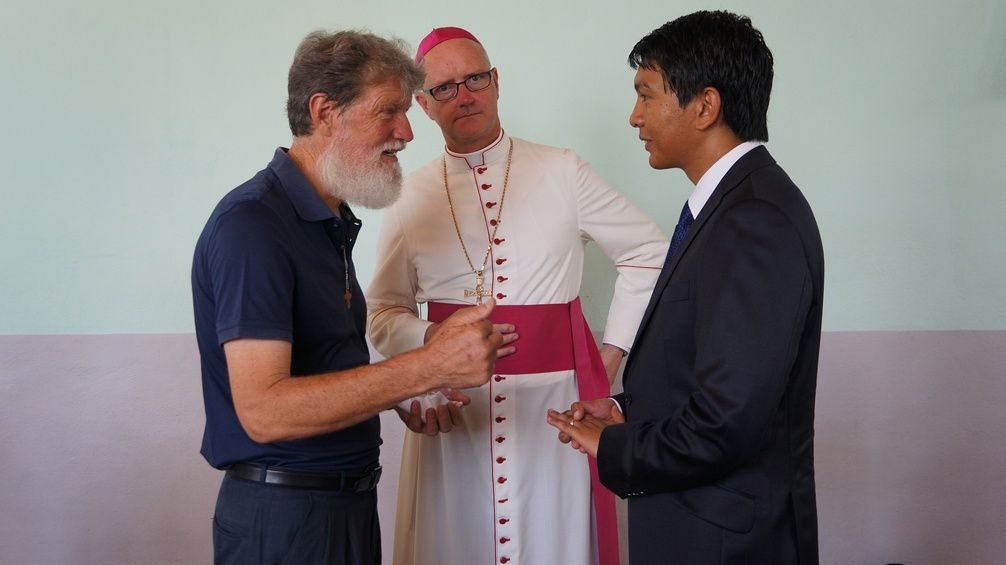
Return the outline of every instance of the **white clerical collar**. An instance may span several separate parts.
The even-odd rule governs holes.
[[[746,141],[738,145],[725,154],[719,159],[705,172],[696,185],[688,200],[693,218],[697,218],[702,209],[726,174],[742,156],[755,148],[764,144],[760,141]]]
[[[501,162],[506,156],[508,152],[509,143],[504,143],[508,138],[502,128],[499,135],[492,143],[481,149],[470,153],[457,153],[445,147],[446,154],[456,159],[448,159],[448,166],[453,169],[461,166],[465,166],[469,169],[482,166],[496,162]]]

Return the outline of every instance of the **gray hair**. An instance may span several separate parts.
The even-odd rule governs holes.
[[[388,80],[399,79],[404,94],[410,94],[420,87],[425,77],[425,71],[415,63],[407,53],[408,47],[400,38],[386,39],[370,33],[354,31],[327,32],[315,31],[306,36],[297,49],[289,73],[287,111],[290,128],[294,136],[309,135],[312,131],[309,101],[314,94],[323,93],[344,111],[357,101],[366,87]]]

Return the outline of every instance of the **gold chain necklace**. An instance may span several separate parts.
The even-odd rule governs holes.
[[[492,293],[484,288],[484,273],[489,256],[491,252],[493,241],[499,228],[508,184],[513,151],[513,141],[511,137],[509,145],[505,170],[505,177],[496,218],[493,222],[494,226],[481,267],[476,269],[469,255],[462,237],[454,209],[449,189],[447,173],[446,154],[443,158],[443,182],[449,205],[451,215],[459,242],[465,257],[472,272],[476,278],[475,290],[465,289],[464,294],[465,298],[476,297],[476,304],[481,304],[484,297],[489,297]]]

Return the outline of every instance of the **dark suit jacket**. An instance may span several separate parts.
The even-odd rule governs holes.
[[[814,407],[821,325],[823,286],[823,250],[816,222],[806,199],[763,146],[744,155],[727,173],[693,223],[677,254],[663,269],[638,332],[624,374],[622,402],[627,422],[603,430],[597,455],[601,482],[618,495],[629,498],[629,543],[631,564],[816,564],[818,553],[813,459]]]

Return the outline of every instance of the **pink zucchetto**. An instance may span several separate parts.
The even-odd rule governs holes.
[[[433,48],[443,42],[453,39],[468,39],[482,45],[476,37],[466,30],[456,27],[444,27],[440,28],[435,28],[420,41],[415,58],[417,65],[427,53]]]

